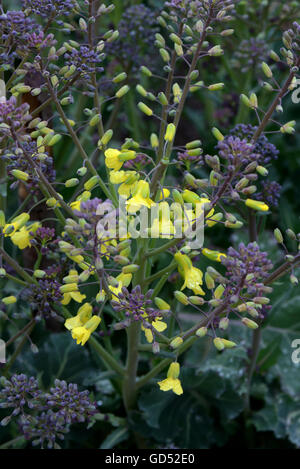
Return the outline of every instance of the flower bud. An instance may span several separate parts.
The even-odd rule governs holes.
[[[205,275],[205,282],[208,289],[214,289],[215,287],[215,283],[213,278],[206,272]]]
[[[249,328],[254,330],[258,328],[259,327],[257,323],[247,318],[243,318],[242,321],[243,324]]]
[[[29,174],[25,172],[20,170],[14,169],[15,170],[11,170],[11,174],[17,179],[24,181],[28,181],[29,177]]]
[[[175,291],[174,294],[175,298],[181,303],[184,305],[188,305],[189,304],[188,297],[183,293],[179,291]]]
[[[65,187],[69,188],[72,187],[76,187],[74,186],[78,185],[79,181],[77,178],[72,178],[68,180],[65,183]]]
[[[197,328],[196,335],[197,336],[201,338],[203,337],[207,334],[208,330],[207,327],[202,327],[198,329]]]
[[[92,176],[84,185],[85,190],[88,191],[89,191],[95,187],[98,183],[100,178],[98,177],[100,176],[94,175],[96,176]]]
[[[115,94],[115,97],[119,99],[126,95],[130,89],[131,88],[127,85],[125,85],[119,89]]]
[[[219,328],[223,330],[226,330],[228,328],[229,324],[229,319],[227,318],[222,318],[219,323]]]
[[[140,69],[143,74],[149,77],[153,76],[152,75],[152,73],[150,69],[144,66],[140,66],[142,67]]]
[[[221,339],[223,344],[225,347],[226,348],[232,348],[236,347],[236,343],[235,343],[232,341],[224,339]]]
[[[167,310],[167,311],[171,309],[170,305],[165,301],[162,299],[158,297],[155,297],[154,300],[154,302],[159,309],[162,310]]]
[[[33,274],[35,278],[43,278],[46,274],[46,272],[42,270],[38,269],[36,269]]]
[[[127,78],[127,73],[125,72],[121,72],[123,73],[120,73],[116,76],[113,78],[113,82],[115,83],[119,83],[123,81]]]
[[[147,105],[142,102],[139,102],[138,104],[138,108],[145,114],[148,116],[152,116],[153,114],[153,113],[152,109],[147,106]]]
[[[7,297],[3,297],[1,301],[6,305],[8,305],[13,304],[17,302],[17,298],[14,296],[9,296]]]
[[[183,342],[183,339],[181,337],[177,337],[175,338],[171,341],[169,345],[170,345],[170,348],[174,349],[174,350],[178,348]]]
[[[176,131],[176,127],[173,123],[169,123],[171,124],[168,124],[165,135],[165,137],[164,137],[166,141],[172,142],[175,136]]]
[[[279,244],[282,244],[283,242],[283,237],[281,232],[277,227],[274,231],[274,236],[276,240]]]
[[[217,338],[217,336],[213,341],[214,344],[218,351],[220,351],[224,350],[225,346],[221,338]]]
[[[199,305],[203,305],[205,302],[206,301],[202,298],[198,296],[189,296],[188,299],[191,304],[201,306]]]
[[[140,268],[140,266],[136,264],[131,264],[126,266],[125,265],[122,269],[122,272],[125,274],[129,273],[133,273],[137,272]]]
[[[224,83],[218,83],[210,85],[208,87],[209,92],[210,91],[216,91],[222,89],[224,87]]]
[[[215,127],[213,127],[212,132],[215,137],[218,141],[223,141],[224,139],[224,137],[220,131]]]
[[[262,202],[255,200],[252,199],[248,199],[245,201],[245,205],[254,210],[261,211],[268,211],[269,209],[268,205],[267,205],[263,202]]]
[[[271,69],[270,68],[267,63],[263,62],[262,65],[262,70],[264,74],[265,74],[267,78],[272,78],[273,74]]]
[[[224,54],[224,52],[220,46],[221,45],[217,45],[208,50],[208,55],[213,56],[220,56]]]

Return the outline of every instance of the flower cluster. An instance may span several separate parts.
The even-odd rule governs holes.
[[[63,299],[63,295],[60,289],[61,285],[59,281],[57,280],[56,275],[46,273],[45,277],[38,280],[37,284],[33,284],[25,289],[22,293],[23,299],[27,301],[32,309],[36,314],[46,318],[49,317],[57,317],[57,313],[55,310],[55,306]]]
[[[231,285],[246,287],[249,294],[256,294],[259,288],[263,286],[262,282],[267,277],[268,273],[273,266],[271,261],[269,260],[266,252],[260,251],[258,244],[254,242],[247,245],[247,246],[242,243],[235,249],[231,247],[228,250],[227,257],[223,258],[221,262],[226,268],[226,276],[229,280]]]
[[[113,308],[118,312],[120,316],[126,318],[122,322],[117,324],[115,328],[128,327],[133,322],[137,321],[141,322],[142,329],[145,333],[146,339],[150,344],[153,340],[155,333],[160,332],[166,329],[167,324],[161,321],[163,314],[168,312],[170,308],[167,302],[163,304],[164,311],[152,307],[152,302],[151,298],[154,291],[148,290],[147,294],[143,294],[139,285],[137,285],[130,293],[126,287],[122,287],[121,292],[115,297],[113,297],[112,304]]]
[[[36,141],[27,139],[28,140],[22,143],[22,147],[14,147],[4,153],[3,157],[8,161],[7,170],[10,177],[15,178],[16,171],[20,171],[26,174],[26,179],[22,181],[30,188],[38,189],[38,185],[40,179],[36,171],[36,167],[45,175],[50,182],[55,181],[56,173],[54,166],[53,158],[45,151],[41,153]],[[24,153],[29,156],[30,160],[24,157]]]
[[[266,166],[274,160],[278,158],[279,152],[274,144],[273,145],[263,133],[258,138],[254,144],[253,154],[254,153],[258,155],[258,163],[263,166]],[[250,124],[239,124],[229,131],[229,136],[234,136],[251,143],[253,137],[257,128],[257,127]],[[224,140],[226,141],[227,136]]]
[[[70,431],[70,424],[88,422],[97,411],[96,404],[90,400],[88,391],[79,391],[77,384],[68,383],[57,379],[49,392],[45,392],[40,389],[37,380],[33,377],[28,378],[25,374],[14,375],[8,380],[4,380],[3,388],[0,392],[0,407],[9,408],[14,408],[13,412],[9,417],[5,417],[2,421],[2,425],[7,425],[13,417],[19,416],[17,421],[21,432],[27,440],[33,440],[32,445],[39,445],[42,447],[52,448],[57,447],[56,439],[64,439],[64,435]]]
[[[144,64],[145,58],[145,53],[149,55],[149,60],[154,61],[156,57],[151,52],[153,43],[155,39],[155,34],[158,30],[156,23],[156,15],[152,10],[141,4],[132,6],[126,9],[122,16],[121,20],[118,27],[119,35],[119,39],[106,45],[106,52],[126,68],[128,68],[128,71],[136,72],[140,65]]]
[[[6,137],[11,137],[12,133],[23,132],[23,128],[28,122],[31,118],[29,111],[29,105],[26,103],[18,105],[15,97],[11,96],[7,101],[4,96],[0,98],[0,124],[2,124],[1,128],[0,141]]]
[[[242,73],[246,73],[250,70],[256,70],[260,67],[262,62],[268,58],[269,50],[265,40],[263,39],[253,37],[248,40],[243,40],[240,44],[234,55],[233,59],[233,63],[235,67],[239,69]]]
[[[10,380],[6,380],[3,387],[0,392],[0,408],[9,408],[13,409],[11,416],[16,416],[20,414],[24,415],[26,408],[31,409],[36,406],[37,399],[39,399],[41,395],[41,391],[39,390],[38,381],[33,377],[27,377],[24,373],[19,375],[13,375]],[[8,423],[8,419],[6,418],[5,422]]]
[[[50,19],[50,18],[54,18],[60,16],[69,16],[77,5],[76,0],[22,0],[23,8],[27,9],[32,12],[38,16]]]
[[[87,46],[81,45],[78,49],[73,47],[71,51],[67,51],[64,55],[66,66],[72,66],[76,68],[76,72],[80,74],[82,78],[89,79],[91,72],[95,72],[100,73],[103,71],[103,67],[98,66],[102,61],[101,55],[94,50]]]
[[[11,56],[13,50],[16,49],[17,54],[22,56],[31,50],[36,49],[38,50],[53,44],[53,34],[46,35],[42,29],[42,27],[22,11],[16,11],[10,10],[0,16],[0,33],[4,44],[9,56]]]

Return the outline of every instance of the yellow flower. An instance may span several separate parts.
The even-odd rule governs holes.
[[[205,294],[201,287],[199,286],[203,284],[203,274],[201,270],[195,267],[194,268],[190,259],[187,255],[177,252],[174,257],[178,265],[178,270],[181,275],[184,279],[184,283],[180,290],[187,288],[193,290],[194,294],[199,295],[203,295]]]
[[[119,188],[118,189],[118,193],[126,198],[128,198],[135,191],[137,184],[138,175],[136,171],[112,171],[110,174],[110,181],[114,184],[121,184]]]
[[[175,362],[171,363],[167,374],[167,378],[165,380],[158,382],[159,387],[160,385],[160,390],[165,391],[167,391],[172,390],[175,394],[179,395],[183,394],[183,392],[181,384],[179,377],[180,371],[180,367],[179,363]]]
[[[81,207],[81,202],[84,201],[82,202],[89,200],[91,196],[91,192],[89,191],[84,191],[83,193],[79,195],[75,201],[70,204],[70,208],[71,206],[72,210],[75,210],[80,211]]]
[[[118,296],[118,294],[122,292],[121,291],[123,286],[128,287],[131,282],[132,278],[132,274],[130,273],[127,274],[121,273],[116,278],[118,285],[116,286],[109,285],[109,289],[112,293],[112,299],[115,301],[119,301]],[[102,300],[105,298],[105,294],[104,290],[102,290],[97,295],[100,300]]]
[[[169,197],[170,193],[170,192],[167,188],[163,188],[162,191],[160,191],[159,199],[162,200],[163,200]]]
[[[245,202],[245,205],[253,209],[253,210],[262,211],[268,211],[269,209],[268,205],[263,202],[251,199],[247,199]]]
[[[143,180],[142,180],[138,182],[132,198],[127,201],[127,209],[129,213],[134,213],[142,207],[140,206],[145,206],[149,208],[156,204],[150,198],[150,190],[149,183]]]
[[[226,258],[227,257],[226,254],[216,251],[211,250],[207,248],[205,248],[202,250],[202,254],[206,256],[208,258],[215,261],[221,262],[222,257]]]
[[[81,204],[81,200],[77,200],[73,202],[70,205],[70,206],[72,209],[73,210],[81,211],[80,210]]]
[[[158,238],[156,237],[166,238],[170,238],[174,235],[175,231],[174,225],[170,219],[170,211],[169,206],[167,202],[161,202],[159,205],[159,218],[154,219],[151,228],[151,237]]]
[[[108,168],[117,171],[120,169],[125,161],[133,159],[136,157],[136,152],[132,150],[127,150],[122,152],[116,149],[110,148],[105,151],[105,163],[107,167]]]
[[[16,231],[10,236],[13,243],[14,244],[21,250],[31,246],[31,241],[34,237],[34,234],[41,224],[37,222],[29,226],[28,227],[24,226],[18,231]]]
[[[162,319],[159,317],[157,317],[151,324],[155,330],[159,331],[157,332],[162,332],[167,328],[167,324],[159,319]],[[151,328],[148,328],[142,325],[141,327],[142,331],[144,331],[146,339],[148,343],[152,343],[154,338],[153,335]]]
[[[101,321],[101,317],[95,315],[90,319],[82,326],[76,327],[72,329],[72,338],[77,341],[77,344],[81,344],[82,346],[87,342],[91,335],[97,328]]]
[[[72,299],[77,302],[80,303],[86,298],[86,295],[80,293],[78,289],[78,284],[76,283],[71,283],[73,284],[68,284],[61,287],[62,292],[63,294],[63,298],[60,302],[64,305],[68,305]],[[71,269],[69,272],[69,276],[74,276],[78,275],[77,271],[75,269]]]
[[[117,171],[122,167],[123,163],[123,162],[120,161],[118,157],[121,153],[119,150],[110,148],[105,151],[105,163],[107,167],[107,168],[112,169]]]
[[[27,222],[30,218],[29,214],[25,212],[24,212],[19,215],[20,216],[15,217],[12,221],[4,226],[3,232],[5,236],[9,236],[13,235],[16,231],[21,229]]]
[[[76,316],[71,318],[68,318],[65,322],[65,326],[67,329],[72,331],[75,328],[83,326],[91,317],[92,315],[92,306],[88,303],[84,303],[79,309]]]

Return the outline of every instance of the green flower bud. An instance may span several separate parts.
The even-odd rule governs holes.
[[[243,324],[249,328],[254,330],[258,328],[259,327],[257,323],[247,318],[243,318],[242,321]]]
[[[6,305],[8,305],[13,304],[17,302],[17,298],[14,296],[9,296],[7,297],[3,297],[1,301]]]
[[[224,350],[225,346],[221,338],[217,338],[217,336],[213,341],[214,344],[218,351],[220,351]]]
[[[215,287],[215,283],[213,278],[206,272],[205,275],[205,282],[208,289],[214,289]]]
[[[215,127],[213,127],[212,130],[212,132],[215,137],[218,141],[223,141],[224,139],[224,137],[220,131]]]
[[[34,277],[39,278],[43,278],[46,274],[47,273],[43,270],[38,269],[34,270],[34,274],[33,272]]]
[[[83,176],[87,173],[87,169],[86,167],[82,167],[78,169],[77,172],[78,176],[82,177]]]
[[[168,105],[168,101],[166,96],[165,93],[161,92],[158,94],[158,98],[160,102],[163,106],[167,106]]]
[[[177,337],[175,338],[171,341],[169,345],[170,345],[170,348],[174,349],[174,350],[178,348],[183,342],[183,339],[181,337]]]
[[[268,170],[262,166],[261,167],[260,165],[256,167],[256,171],[262,176],[264,176],[264,177],[268,175]]]
[[[292,240],[295,241],[297,239],[296,236],[296,235],[293,230],[289,229],[287,229],[286,232],[287,236]]]
[[[104,134],[100,140],[100,143],[104,146],[106,146],[109,142],[111,139],[113,135],[113,131],[112,129],[108,129]]]
[[[163,48],[160,48],[159,51],[162,58],[164,62],[170,62],[170,56],[167,50]]]
[[[162,299],[158,297],[155,297],[154,300],[154,302],[159,309],[161,310],[165,310],[169,311],[171,308],[169,304],[165,301]]]
[[[208,331],[207,327],[203,327],[199,328],[196,332],[196,336],[200,337],[200,338],[205,336],[206,335]]]
[[[281,232],[277,227],[274,231],[274,235],[276,240],[279,244],[282,244],[283,242],[283,237]]]
[[[98,183],[100,178],[98,178],[100,177],[96,175],[92,177],[84,184],[85,191],[89,191],[95,187]]]
[[[164,137],[166,141],[171,142],[173,141],[175,136],[176,131],[176,127],[173,123],[169,123],[171,124],[168,124],[165,135],[165,137]]]
[[[149,77],[153,76],[152,75],[151,69],[150,71],[149,68],[145,67],[146,66],[141,66],[141,68],[140,69],[143,74]]]
[[[127,85],[125,85],[119,89],[115,94],[115,97],[119,99],[123,97],[123,96],[127,94],[130,89],[131,88]]]
[[[188,297],[183,293],[179,291],[175,291],[174,294],[175,298],[181,303],[185,305],[188,305],[189,304]]]
[[[232,341],[224,339],[222,339],[222,342],[226,349],[227,348],[232,348],[236,347],[236,343],[235,343]]]
[[[228,328],[229,324],[229,319],[227,318],[222,318],[219,323],[219,328],[223,330],[226,330]]]
[[[182,45],[182,41],[175,33],[171,33],[170,36],[169,36],[171,40],[175,43],[179,45]]]
[[[262,70],[264,74],[265,74],[267,78],[272,78],[273,74],[271,69],[270,68],[267,63],[263,62],[262,65]]]
[[[188,299],[191,304],[196,305],[202,305],[206,302],[205,301],[202,297],[196,296],[189,296]]]
[[[136,87],[137,92],[144,97],[147,97],[147,92],[144,87],[139,84]]]
[[[100,116],[101,115],[97,114],[95,115],[90,119],[89,124],[92,127],[96,126],[100,121]]]
[[[152,116],[153,114],[153,113],[152,109],[147,106],[147,105],[142,102],[139,102],[138,104],[138,108],[145,114],[148,116]]]
[[[14,169],[15,170],[11,170],[11,174],[17,179],[24,181],[28,181],[29,177],[29,174],[25,172],[20,170]]]
[[[58,134],[57,134],[53,136],[48,143],[48,146],[51,146],[49,147],[53,146],[61,140],[62,136]]]
[[[72,178],[68,180],[65,183],[65,187],[69,188],[72,187],[76,187],[74,186],[78,185],[79,181],[77,178]]]
[[[210,85],[208,87],[209,92],[210,91],[216,91],[222,89],[224,87],[224,83],[218,83]]]
[[[113,78],[113,82],[115,83],[119,83],[123,81],[127,78],[127,73],[123,72],[119,74]]]

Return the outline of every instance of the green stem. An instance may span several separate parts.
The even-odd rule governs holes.
[[[117,373],[123,376],[125,372],[124,368],[113,358],[111,354],[109,354],[95,338],[91,336],[89,340],[90,345],[94,348],[103,360],[109,370],[113,370]]]

